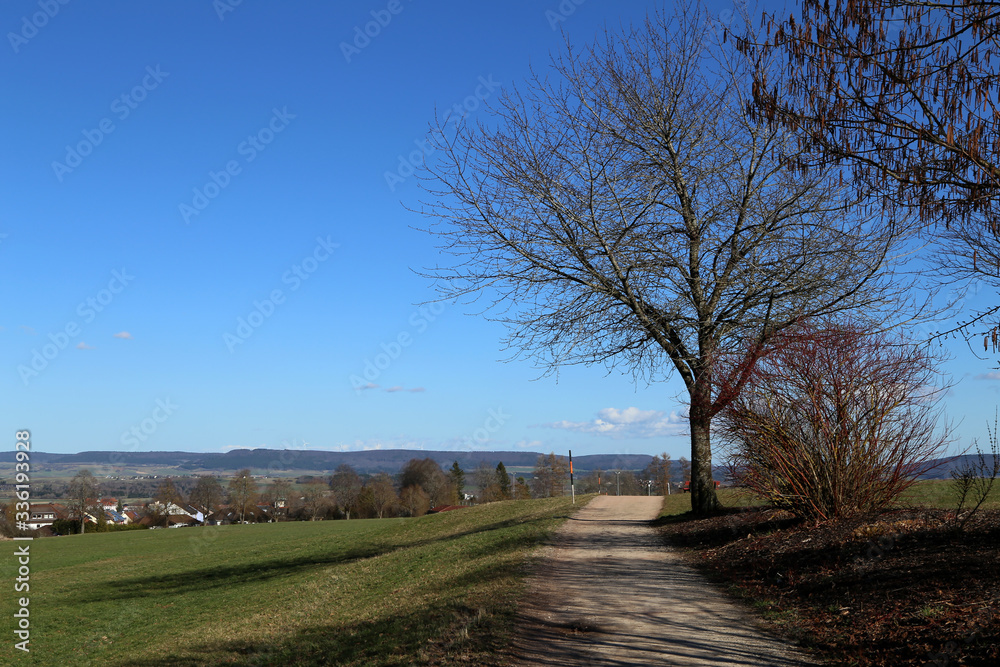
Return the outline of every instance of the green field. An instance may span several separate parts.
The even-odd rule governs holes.
[[[573,509],[567,497],[491,504],[413,519],[302,522],[130,532],[37,539],[30,543],[30,655],[12,648],[14,600],[8,592],[0,600],[8,637],[0,651],[0,663],[34,665],[326,665],[491,664],[491,653],[506,640],[522,585],[523,566],[531,549]],[[12,590],[17,566],[13,553],[22,544],[5,540],[0,547],[0,574]]]
[[[917,482],[904,493],[900,500],[900,504],[945,509],[955,509],[956,502],[953,492],[952,480],[930,480]],[[989,496],[982,507],[989,509],[1000,509],[1000,479],[995,484]],[[972,499],[966,501],[967,507]]]
[[[955,509],[956,502],[953,493],[952,480],[924,480],[916,482],[898,499],[897,506],[908,507],[921,507],[941,509]],[[723,488],[718,491],[718,498],[724,507],[738,507],[767,504],[742,489]],[[661,517],[673,516],[691,511],[690,494],[674,494],[666,498]],[[989,496],[982,506],[983,509],[1000,509],[1000,479],[995,484]],[[966,501],[967,509],[971,501]]]

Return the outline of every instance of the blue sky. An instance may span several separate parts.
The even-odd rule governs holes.
[[[502,327],[453,306],[419,306],[433,296],[428,281],[413,272],[439,260],[434,239],[412,228],[424,221],[406,210],[421,194],[404,163],[420,147],[434,113],[463,103],[472,118],[505,87],[522,80],[561,46],[560,27],[576,42],[588,42],[602,29],[641,18],[652,3],[593,0],[489,3],[395,1],[270,3],[243,1],[104,3],[17,0],[0,6],[3,146],[0,162],[0,255],[6,274],[0,286],[0,342],[4,359],[0,396],[4,431],[29,428],[38,451],[63,452],[102,449],[221,451],[237,447],[513,449],[583,453],[688,453],[679,381],[646,386],[605,368],[568,368],[549,378],[527,361],[503,362]],[[989,375],[994,362],[978,360],[955,342],[948,370],[959,383],[948,397],[949,415],[963,420],[962,436],[980,435],[996,401],[1000,375]],[[718,1],[709,6],[724,21],[733,5]]]

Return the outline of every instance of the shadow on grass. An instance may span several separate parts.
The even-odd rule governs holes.
[[[366,621],[346,623],[333,622],[305,626],[276,637],[243,638],[220,642],[212,641],[175,648],[171,654],[155,658],[133,658],[116,664],[120,667],[191,667],[203,665],[230,664],[251,666],[388,665],[436,664],[456,662],[485,666],[504,664],[498,656],[510,640],[516,609],[516,587],[503,586],[500,594],[491,583],[506,581],[520,574],[523,569],[518,560],[483,560],[474,571],[452,576],[441,584],[441,595],[418,609],[407,609],[405,601],[387,614]],[[529,530],[525,535],[500,539],[464,550],[466,557],[474,562],[480,558],[501,556],[533,546],[538,542],[538,535]],[[442,538],[451,540],[481,532],[477,530]]]
[[[416,661],[427,662],[431,655],[439,651],[439,647],[429,644],[426,638],[438,636],[450,626],[450,619],[459,612],[445,608],[429,608],[370,622],[306,626],[277,640],[267,638],[205,643],[158,659],[136,659],[121,663],[120,667],[190,667],[221,664],[255,666],[379,665],[409,665]]]
[[[68,601],[72,604],[83,604],[151,597],[161,597],[209,590],[215,588],[236,586],[247,583],[259,583],[337,564],[345,564],[406,549],[414,549],[433,544],[444,544],[482,533],[487,533],[517,525],[528,527],[545,518],[526,521],[511,519],[482,525],[472,529],[431,538],[409,541],[402,539],[397,542],[383,539],[378,543],[339,552],[333,550],[327,554],[289,558],[276,557],[263,560],[256,560],[234,565],[217,565],[159,575],[151,575],[115,580],[115,588],[104,587],[83,591]],[[508,549],[523,542],[515,538],[497,548]]]

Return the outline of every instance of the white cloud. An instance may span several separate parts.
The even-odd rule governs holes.
[[[122,339],[126,339],[130,340],[134,338],[128,331],[123,331],[118,333],[113,334],[113,337]]]
[[[360,390],[368,390],[375,389],[379,388],[379,385],[374,383],[368,383],[358,388]]]
[[[641,410],[635,407],[630,407],[624,409],[606,408],[599,411],[597,417],[591,421],[575,422],[565,420],[538,425],[543,427],[559,429],[582,433],[593,433],[618,438],[650,438],[680,434],[687,423],[687,417],[684,413],[675,411],[668,413],[652,410]]]
[[[384,391],[392,393],[404,391],[404,387],[397,385],[388,388]]]
[[[91,350],[95,349],[94,347],[89,345],[82,341],[76,345],[76,348],[82,350]]]
[[[974,379],[979,380],[1000,380],[1000,372],[995,371],[982,374],[978,374],[974,376]]]

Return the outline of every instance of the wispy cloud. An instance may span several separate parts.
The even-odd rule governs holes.
[[[979,380],[1000,380],[1000,372],[995,371],[982,374],[978,374],[974,376],[974,379]]]
[[[358,390],[362,391],[367,390],[378,389],[380,385],[373,383],[368,383],[360,387],[358,387]]]
[[[391,393],[399,392],[404,391],[404,387],[397,385],[388,388],[384,391]]]
[[[544,441],[540,440],[532,440],[522,439],[513,444],[515,448],[521,450],[529,450],[542,451],[546,446]]]
[[[23,331],[29,335],[37,335],[37,333],[34,328],[31,327],[26,325],[20,325],[20,327]]]
[[[76,345],[76,348],[82,350],[92,350],[96,348],[94,347],[89,345],[82,341]]]
[[[134,337],[127,331],[123,331],[118,333],[113,334],[113,337],[123,339],[127,339],[131,340]]]
[[[424,392],[426,391],[424,387],[417,387],[408,389],[400,385],[396,385],[391,387],[386,388],[385,391],[391,393],[401,392],[418,393]]]
[[[677,435],[682,432],[687,422],[687,415],[676,411],[668,413],[652,410],[641,410],[635,407],[629,407],[624,409],[606,408],[599,411],[596,418],[588,421],[574,422],[565,420],[537,425],[542,427],[566,430],[581,433],[591,433],[618,438],[647,438]]]

